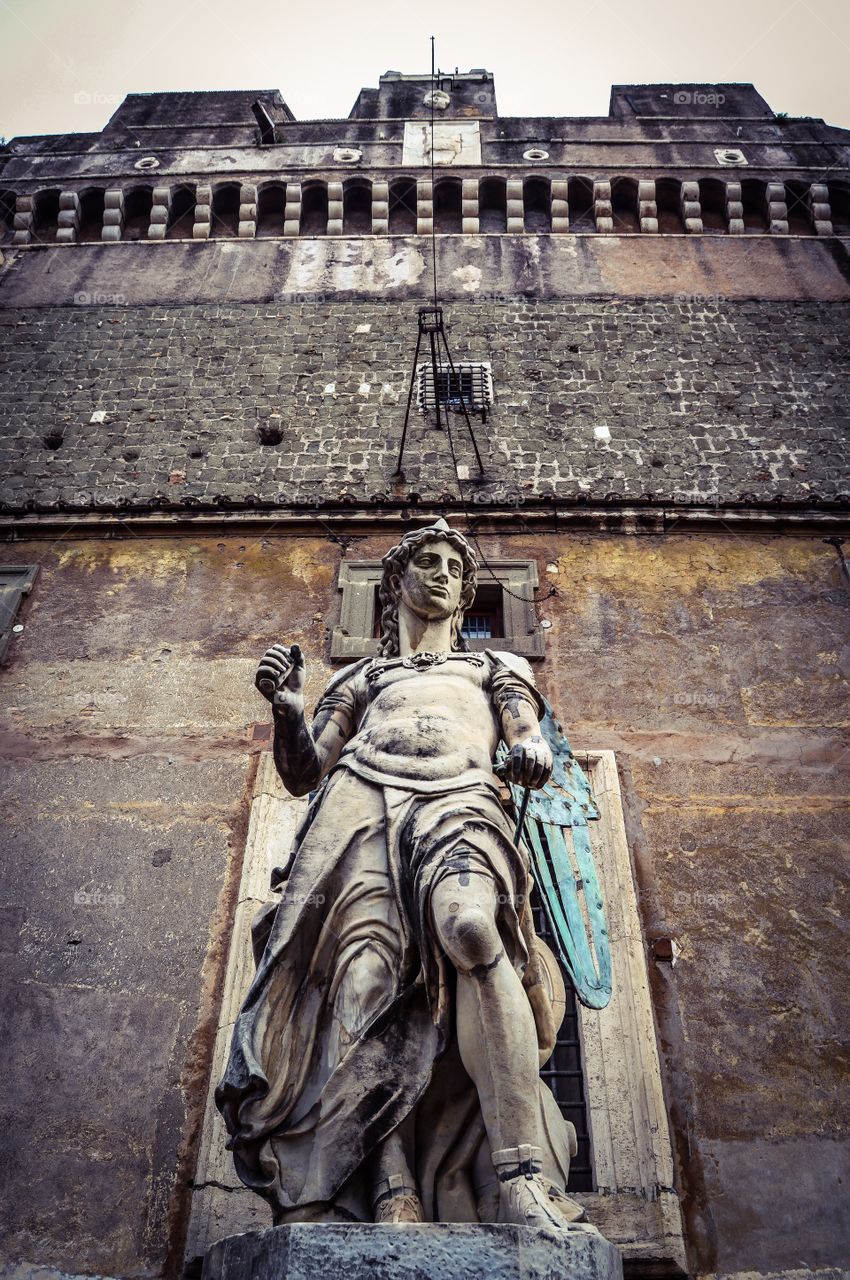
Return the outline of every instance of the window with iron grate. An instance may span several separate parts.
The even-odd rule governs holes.
[[[446,362],[438,362],[437,367],[435,392],[434,368],[431,363],[420,363],[417,368],[417,406],[421,411],[432,410],[438,405],[462,413],[464,404],[468,412],[481,413],[483,417],[493,402],[493,390],[491,366],[489,362],[456,361],[453,368]]]

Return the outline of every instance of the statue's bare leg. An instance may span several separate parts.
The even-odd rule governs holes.
[[[540,1178],[538,1050],[534,1016],[519,977],[507,955],[498,930],[496,888],[491,878],[470,871],[444,875],[432,892],[433,919],[439,941],[457,971],[457,1037],[462,1063],[477,1089],[483,1117],[499,1179],[503,1220],[531,1226],[566,1227],[569,1221],[557,1210]]]

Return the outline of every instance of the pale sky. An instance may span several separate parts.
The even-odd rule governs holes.
[[[429,35],[436,35],[438,64],[444,69],[484,67],[495,74],[499,111],[506,115],[605,115],[611,83],[753,82],[776,111],[819,117],[850,128],[850,2],[843,0],[632,0],[435,0],[426,5],[403,0],[363,0],[358,4],[327,0],[26,0],[0,0],[0,135],[99,130],[127,92],[240,88],[279,89],[298,119],[347,116],[361,86],[374,86],[383,71],[424,72],[430,68]]]

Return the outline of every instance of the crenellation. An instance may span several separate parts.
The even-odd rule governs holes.
[[[405,187],[385,174],[373,178],[342,181],[321,176],[300,181],[266,182],[254,178],[235,183],[157,186],[148,209],[146,189],[133,185],[95,189],[103,201],[100,225],[93,211],[95,238],[112,243],[123,240],[208,239],[229,235],[291,238],[295,236],[386,234],[401,230],[429,236],[431,214],[424,210],[416,219],[399,226],[406,200]],[[619,234],[700,234],[706,229],[702,214],[711,178],[677,180],[618,175],[608,178],[533,176],[525,179],[491,172],[484,176],[439,180],[436,191],[445,210],[457,199],[459,223],[469,235],[484,231],[515,235],[526,233]],[[723,224],[710,227],[715,234],[843,235],[850,231],[845,219],[835,225],[831,217],[833,200],[848,200],[836,184],[801,182],[792,185],[747,178],[745,191],[740,181],[726,182],[726,215]],[[68,188],[59,193],[41,191],[15,197],[15,214],[6,233],[16,245],[51,242],[74,243],[79,238],[57,233],[76,229],[65,216],[72,206],[49,213],[60,194],[79,201],[82,189]],[[357,190],[371,193],[373,227],[367,218],[347,218],[345,208]],[[304,189],[305,182],[316,208],[333,205],[328,214],[303,221],[299,201],[288,194]],[[131,229],[110,215],[118,206],[106,202],[107,196],[139,204]],[[493,207],[490,192],[500,186],[511,206],[502,220],[495,213],[480,224],[481,209]],[[179,219],[162,221],[175,200],[182,205]],[[231,219],[222,218],[215,205],[233,204]],[[26,215],[42,205],[37,229]],[[663,215],[659,216],[659,183],[664,188]],[[805,215],[789,221],[789,208],[802,210]],[[421,194],[430,180],[418,178],[415,184]],[[438,219],[437,234],[445,233],[449,224]],[[242,199],[240,191],[257,193]],[[570,222],[570,201],[576,212]]]

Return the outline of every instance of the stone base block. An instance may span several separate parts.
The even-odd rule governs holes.
[[[300,1223],[227,1237],[209,1248],[204,1262],[203,1280],[326,1280],[330,1277],[343,1277],[347,1280],[613,1280],[622,1280],[622,1265],[618,1249],[592,1228],[578,1227],[559,1233],[533,1228],[491,1224],[405,1224],[397,1225]]]

